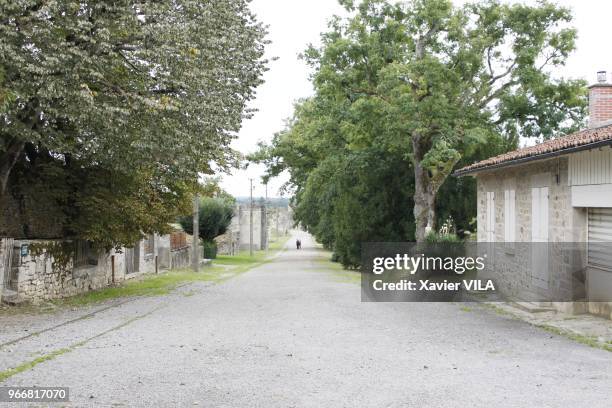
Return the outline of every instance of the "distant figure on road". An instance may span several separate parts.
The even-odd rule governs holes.
[[[297,250],[300,250],[301,248],[301,242],[298,238],[298,240],[296,240],[296,246]]]

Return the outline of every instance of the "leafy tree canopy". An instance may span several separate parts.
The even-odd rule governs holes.
[[[452,214],[456,221],[467,224],[471,210],[465,209],[466,194],[474,190],[470,181],[447,180],[456,166],[516,147],[521,137],[555,137],[582,126],[586,111],[585,82],[553,78],[550,69],[563,64],[575,46],[576,31],[569,26],[572,17],[570,11],[543,0],[534,6],[489,0],[454,7],[449,0],[414,0],[394,4],[383,0],[347,1],[343,3],[351,15],[347,18],[333,18],[328,32],[322,34],[322,47],[308,47],[303,57],[313,69],[314,97],[298,106],[287,129],[277,135],[270,146],[263,145],[253,159],[267,164],[271,176],[289,169],[292,184],[296,187],[296,207],[308,206],[306,227],[314,229],[320,219],[325,216],[337,223],[341,219],[336,206],[318,207],[306,204],[307,191],[314,191],[312,184],[318,184],[318,195],[339,197],[350,190],[374,191],[369,188],[400,196],[404,216],[395,219],[395,225],[412,223],[413,229],[406,228],[404,238],[423,240],[428,227],[435,228],[436,212],[442,210],[446,218],[455,203],[448,196],[458,198],[462,214]],[[368,222],[399,212],[384,205],[368,210],[368,202],[363,201],[356,207]],[[376,179],[375,174],[382,176],[388,167],[396,174],[407,172],[402,182],[387,184],[391,177]],[[326,229],[332,247],[338,245],[341,231]],[[385,226],[374,223],[373,230],[380,236],[387,234]],[[336,167],[337,171],[329,171],[330,163],[350,163],[351,167]],[[354,179],[360,165],[369,178]],[[359,243],[363,236],[350,232],[351,242]],[[381,152],[375,161],[367,154],[377,150]],[[446,192],[444,199],[436,202],[441,189]],[[345,187],[338,181],[346,178],[352,181]],[[406,195],[399,194],[408,186],[412,190]],[[297,218],[306,216],[296,210]],[[349,223],[359,219],[353,214]]]
[[[198,218],[199,224],[199,235],[202,240],[206,242],[211,242],[217,237],[226,233],[234,215],[235,199],[226,195],[215,197],[205,197],[200,200],[199,214]],[[193,216],[180,217],[180,224],[187,233],[193,234]]]
[[[126,244],[143,231],[158,230],[160,224],[174,217],[195,187],[198,173],[212,173],[212,167],[225,170],[236,164],[239,155],[228,147],[243,119],[251,114],[246,107],[261,79],[266,63],[262,58],[265,44],[265,29],[248,9],[248,0],[182,1],[58,1],[17,0],[0,2],[0,195],[10,191],[15,198],[20,196],[18,177],[52,171],[51,177],[67,194],[49,201],[62,207],[66,220],[65,235],[103,241],[106,246]]]

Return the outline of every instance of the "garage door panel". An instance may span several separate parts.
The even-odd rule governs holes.
[[[588,219],[588,264],[594,266],[606,269],[612,270],[612,208],[590,208]]]

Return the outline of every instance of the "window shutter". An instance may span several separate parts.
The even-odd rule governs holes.
[[[504,221],[505,231],[504,235],[505,239],[505,242],[515,242],[516,239],[515,234],[516,215],[515,202],[515,190],[506,190],[504,196]]]

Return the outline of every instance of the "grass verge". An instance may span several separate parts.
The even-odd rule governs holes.
[[[326,251],[321,253],[324,255],[315,261],[321,266],[322,271],[330,273],[335,280],[342,283],[361,284],[361,272],[358,270],[351,270],[345,269],[340,263],[331,261],[331,252]]]
[[[550,325],[543,324],[535,326],[549,332],[558,335],[563,336],[577,342],[594,348],[598,348],[612,353],[612,343],[603,343],[599,341],[596,337],[592,336],[588,336],[582,335],[565,330]]]
[[[519,320],[538,328],[542,329],[550,333],[565,337],[573,341],[595,348],[604,350],[612,353],[612,343],[599,341],[596,337],[583,335],[564,329],[547,324],[542,324],[531,322],[520,317],[513,313],[508,311],[501,307],[490,303],[481,303],[480,306],[486,309],[488,309],[501,316],[516,320]]]
[[[188,270],[177,270],[155,275],[145,275],[141,279],[129,281],[117,286],[89,292],[64,299],[54,300],[53,303],[58,306],[80,306],[98,303],[118,298],[148,296],[166,295],[183,283],[202,281],[216,281],[222,278],[224,270],[220,268],[210,267],[199,273],[195,273]]]
[[[118,286],[106,288],[63,299],[52,301],[56,306],[81,306],[98,303],[118,298],[166,295],[184,284],[195,282],[212,282],[219,283],[263,264],[283,248],[290,236],[277,238],[275,247],[267,251],[255,251],[252,258],[248,251],[243,251],[234,256],[221,255],[213,261],[213,265],[204,267],[197,274],[189,269],[174,270],[156,275],[145,275],[140,279],[126,282]]]
[[[275,250],[277,251],[283,249],[287,243],[290,237],[290,235],[278,235],[280,236],[275,236],[270,240],[269,245],[269,250]]]

